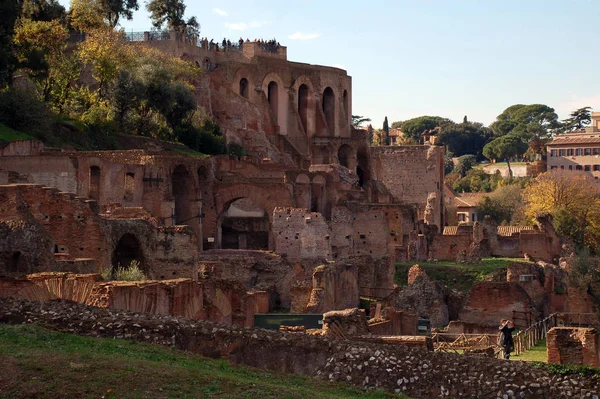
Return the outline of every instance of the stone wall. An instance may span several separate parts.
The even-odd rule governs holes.
[[[306,210],[295,208],[275,208],[272,219],[272,232],[274,239],[274,251],[291,261],[300,261],[306,259],[331,259],[331,233],[326,220],[320,213],[308,212]]]
[[[374,173],[379,181],[384,184],[396,200],[408,204],[413,204],[417,207],[420,219],[422,219],[427,205],[427,198],[432,192],[436,197],[433,212],[433,224],[439,227],[444,225],[443,220],[443,168],[444,148],[433,146],[383,146],[371,148],[374,165]]]
[[[323,265],[316,268],[313,273],[311,294],[305,312],[308,313],[324,313],[330,311],[351,308],[357,308],[359,304],[358,269],[356,265],[348,262],[339,261],[334,264]]]
[[[431,352],[390,345],[331,339],[294,333],[232,327],[206,322],[157,315],[135,314],[117,310],[101,309],[63,302],[49,302],[40,307],[39,303],[4,299],[0,299],[0,323],[39,323],[47,327],[78,334],[116,338],[124,338],[161,345],[173,346],[214,358],[225,358],[232,362],[270,370],[314,376],[333,381],[340,381],[368,389],[379,388],[392,392],[400,392],[415,399],[439,397],[489,398],[518,397],[527,399],[560,397],[568,394],[574,397],[592,397],[600,394],[600,383],[597,377],[563,376],[553,374],[544,366],[533,367],[525,362],[515,362],[472,356]]]
[[[553,327],[547,334],[546,340],[547,344],[548,362],[551,363],[581,365],[587,365],[596,367],[600,365],[600,336],[597,330],[590,328],[560,327]]]
[[[532,320],[537,320],[538,314],[534,304],[527,293],[520,285],[513,283],[491,282],[480,282],[471,288],[467,298],[466,303],[459,315],[459,319],[465,322],[474,323],[499,324],[501,319],[508,319],[513,320],[515,312],[531,314]],[[527,325],[521,325],[517,319],[515,322],[520,328],[527,327]]]

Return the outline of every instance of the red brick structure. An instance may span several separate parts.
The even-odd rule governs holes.
[[[548,362],[560,364],[586,365],[596,367],[600,365],[600,336],[597,330],[590,328],[562,327],[553,327],[547,334],[547,344]]]

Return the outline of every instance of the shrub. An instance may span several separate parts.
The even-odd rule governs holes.
[[[51,112],[44,103],[40,100],[33,89],[21,88],[10,88],[0,91],[0,122],[16,130],[26,133],[32,134],[39,138],[44,138],[51,130],[54,121]]]
[[[148,280],[147,276],[144,273],[140,266],[140,262],[136,260],[132,260],[130,264],[127,268],[119,267],[115,270],[114,275],[114,279],[117,281],[141,281]]]

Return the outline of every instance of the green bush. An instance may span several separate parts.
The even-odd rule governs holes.
[[[208,120],[200,127],[190,123],[186,123],[179,126],[175,129],[175,135],[178,141],[186,145],[190,148],[201,153],[214,155],[225,154],[227,149],[225,139],[221,134],[220,128],[213,120]]]
[[[114,279],[118,281],[141,281],[148,280],[147,276],[144,273],[140,266],[140,262],[136,261],[137,260],[132,260],[130,264],[127,268],[118,267],[115,271],[114,275]]]
[[[0,122],[11,128],[24,133],[29,133],[39,138],[43,138],[51,132],[54,122],[52,114],[45,104],[40,100],[33,89],[8,88],[0,91]]]
[[[249,155],[246,149],[246,148],[241,145],[237,143],[230,143],[228,147],[229,148],[228,152],[230,156],[236,156],[238,160],[243,156]]]

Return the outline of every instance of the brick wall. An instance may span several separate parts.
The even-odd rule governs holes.
[[[320,213],[308,212],[306,210],[294,208],[275,208],[272,219],[272,230],[275,252],[285,257],[291,261],[299,261],[305,259],[331,259],[331,233],[326,220]]]
[[[600,363],[600,336],[597,330],[590,328],[560,327],[553,327],[547,334],[546,340],[547,344],[548,362],[553,363],[564,364],[585,365],[597,367]]]

